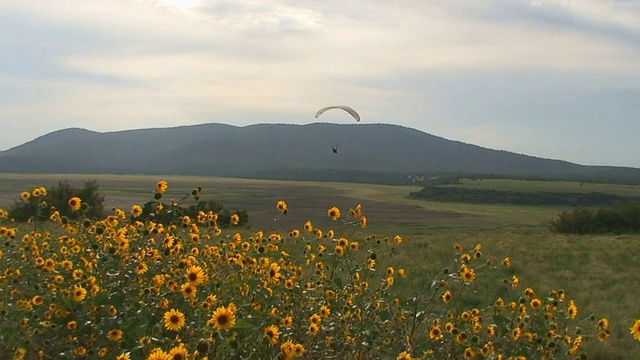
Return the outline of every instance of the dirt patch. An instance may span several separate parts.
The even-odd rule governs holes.
[[[182,200],[183,196],[196,186],[202,186],[201,200],[213,200],[221,203],[230,211],[247,210],[250,215],[250,227],[263,229],[276,228],[301,228],[307,220],[312,220],[317,227],[328,228],[337,225],[327,215],[327,210],[334,206],[338,207],[346,218],[349,209],[360,203],[370,223],[389,222],[398,224],[426,222],[431,219],[457,217],[457,212],[430,210],[414,204],[407,204],[403,199],[378,201],[370,198],[360,199],[351,191],[347,191],[332,183],[283,182],[239,179],[175,177],[167,178],[169,189],[163,200],[168,201],[172,198],[186,206],[196,202],[191,198]],[[127,211],[135,204],[143,204],[152,199],[153,190],[158,177],[138,176],[98,176],[72,175],[76,177],[61,175],[63,181],[67,179],[75,186],[82,187],[86,180],[98,179],[101,190],[105,196],[105,210],[117,207]],[[0,183],[0,207],[5,209],[13,205],[19,194],[15,189],[14,183],[9,189]],[[26,191],[33,184],[56,184],[59,180],[51,175],[43,180],[41,176],[32,178],[22,175]],[[286,200],[290,211],[287,215],[280,215],[274,206],[278,200]]]

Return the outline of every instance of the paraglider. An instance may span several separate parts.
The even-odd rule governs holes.
[[[358,113],[353,109],[350,107],[342,105],[339,105],[335,106],[329,106],[321,109],[316,112],[315,116],[317,119],[320,115],[328,110],[335,109],[341,109],[347,112],[358,122],[360,121],[360,117]]]
[[[337,155],[338,151],[336,146],[333,146],[332,150],[335,155],[336,153]]]

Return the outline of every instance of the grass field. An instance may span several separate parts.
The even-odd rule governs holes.
[[[450,264],[453,244],[458,243],[470,249],[479,242],[484,246],[483,253],[496,261],[509,256],[515,265],[489,276],[486,281],[499,282],[517,272],[522,283],[543,294],[552,289],[563,289],[579,304],[581,317],[590,314],[609,317],[611,324],[611,340],[604,344],[588,344],[586,348],[595,349],[591,358],[606,359],[634,359],[640,352],[640,342],[632,340],[628,330],[634,318],[640,318],[640,309],[638,305],[640,277],[640,235],[580,236],[564,236],[550,233],[545,224],[563,208],[428,202],[406,198],[409,192],[421,189],[414,186],[393,186],[334,183],[272,181],[220,178],[164,176],[170,187],[166,195],[179,201],[196,186],[202,186],[202,199],[219,201],[229,210],[247,210],[250,217],[250,228],[258,230],[302,228],[306,220],[313,219],[316,226],[326,228],[338,226],[326,217],[326,210],[334,205],[345,210],[361,203],[370,223],[366,229],[348,227],[342,231],[354,239],[372,234],[386,236],[403,235],[406,245],[394,255],[393,261],[402,263],[412,276],[411,285],[406,289],[407,295],[427,288],[429,279]],[[60,181],[66,180],[79,187],[87,180],[97,179],[102,193],[106,195],[106,208],[119,207],[128,211],[133,204],[142,204],[152,198],[155,184],[160,178],[155,176],[77,175],[34,175],[0,174],[0,208],[9,208],[21,191],[37,186],[50,187]],[[576,192],[595,191],[627,196],[640,196],[640,186],[503,180],[466,181],[459,186],[500,190]],[[273,204],[281,198],[288,203],[289,214],[278,217]],[[495,293],[477,293],[478,303],[495,297]],[[290,251],[295,254],[295,246]]]

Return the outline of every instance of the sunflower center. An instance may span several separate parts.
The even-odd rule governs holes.
[[[228,322],[228,319],[226,315],[220,315],[217,320],[220,325],[224,325],[225,324]]]
[[[195,282],[198,278],[198,275],[195,273],[191,273],[188,275],[188,279],[193,282],[194,280]]]
[[[180,321],[180,317],[176,315],[172,315],[170,318],[171,323],[176,324]]]

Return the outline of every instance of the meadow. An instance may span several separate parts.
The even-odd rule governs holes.
[[[21,317],[12,313],[34,311],[41,299],[51,307],[28,319],[33,323],[58,323],[67,346],[59,351],[78,358],[100,356],[112,359],[163,358],[161,353],[198,358],[243,358],[249,354],[269,354],[265,358],[378,358],[392,358],[446,358],[499,358],[501,352],[533,358],[573,358],[585,351],[591,359],[634,359],[640,354],[640,342],[631,337],[630,328],[640,316],[638,301],[640,235],[571,236],[552,234],[546,226],[561,207],[493,205],[431,202],[406,198],[420,187],[312,182],[169,176],[162,200],[187,205],[195,201],[187,195],[197,186],[202,187],[201,198],[219,201],[229,210],[247,210],[250,219],[247,227],[223,229],[219,238],[201,229],[197,244],[188,243],[189,236],[165,228],[165,233],[183,237],[183,256],[167,249],[164,257],[152,247],[164,237],[143,232],[130,238],[131,254],[117,248],[104,264],[135,264],[125,276],[142,277],[124,290],[106,279],[127,283],[124,277],[91,269],[101,284],[88,311],[70,299],[75,295],[53,285],[46,291],[20,288],[20,284],[6,281],[24,278],[42,266],[27,266],[16,276],[17,264],[55,249],[60,258],[60,244],[31,234],[40,231],[35,224],[0,223],[3,227],[19,229],[15,239],[5,241],[0,311],[0,331],[6,347]],[[0,208],[8,209],[26,191],[66,180],[79,186],[86,180],[98,179],[107,209],[122,209],[128,215],[119,219],[119,227],[128,221],[131,208],[153,199],[159,176],[0,174]],[[486,180],[463,182],[463,186],[524,191],[596,191],[627,196],[640,196],[640,187],[621,185]],[[205,278],[218,300],[211,300],[199,283],[197,302],[179,289],[160,291],[168,286],[155,275],[163,275],[180,285],[180,273],[198,265],[206,276],[193,269],[196,278]],[[68,238],[90,237],[95,251],[88,250],[85,259],[112,248],[95,224],[67,226]],[[24,344],[14,337],[6,350],[22,356],[42,345],[34,331],[38,326],[24,325],[33,340]],[[189,259],[189,251],[196,256],[212,251],[230,263],[244,257],[247,265],[206,265],[206,261]],[[98,336],[110,337],[93,350],[87,345],[92,341],[74,333],[76,328],[106,332]],[[81,280],[63,279],[69,290],[92,284],[80,275]],[[135,272],[144,257],[139,253],[159,255],[157,262],[145,262],[146,270]],[[210,318],[209,328],[190,321],[191,313]],[[348,213],[358,205],[365,216],[366,227]],[[96,316],[100,306],[122,308],[109,316]],[[282,275],[275,279],[259,279],[265,268]],[[222,316],[234,317],[235,327],[228,328],[218,322]],[[333,236],[318,236],[304,227],[311,220],[313,227]],[[339,220],[331,219],[327,211],[335,206],[343,213]],[[12,253],[12,240],[32,249]],[[501,336],[486,334],[494,324],[502,331]],[[131,292],[131,298],[119,296],[117,305],[110,295]],[[125,316],[135,316],[150,323],[139,325]],[[251,254],[263,244],[273,252]],[[161,316],[174,311],[176,323]],[[449,289],[454,295],[451,305],[444,297]],[[303,329],[286,327],[287,318]],[[17,301],[29,298],[32,304],[20,306]],[[328,267],[316,265],[323,255]],[[144,305],[126,305],[124,301],[137,301]],[[236,250],[247,241],[246,253]],[[286,214],[276,204],[286,202]],[[46,358],[58,358],[56,354],[39,354]],[[257,243],[258,232],[267,239]],[[201,308],[206,303],[213,315]],[[72,267],[79,267],[79,254]],[[372,254],[377,256],[371,269]],[[325,291],[335,292],[328,299]],[[459,339],[464,332],[470,339]],[[512,321],[499,322],[505,316]]]

